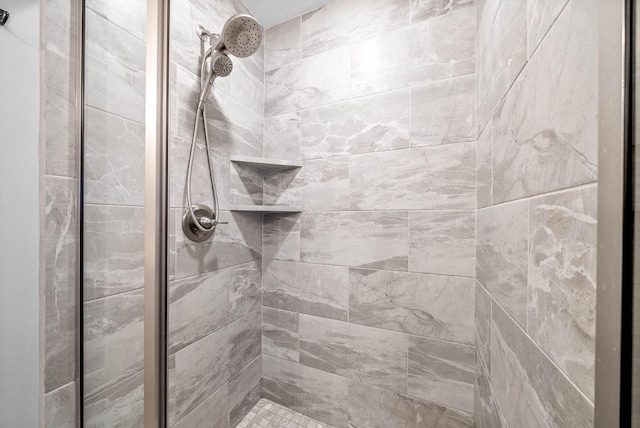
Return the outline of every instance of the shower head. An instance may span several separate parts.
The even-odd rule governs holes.
[[[211,68],[213,72],[216,77],[225,77],[229,75],[233,69],[233,64],[230,58],[224,53],[217,52],[212,55],[211,61]]]
[[[263,36],[263,30],[256,20],[252,16],[244,14],[240,14],[232,17],[225,23],[215,50],[222,52],[225,51],[239,58],[244,58],[254,54],[259,48],[261,44]]]

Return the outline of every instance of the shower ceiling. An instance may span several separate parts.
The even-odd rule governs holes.
[[[334,0],[244,0],[244,3],[249,9],[254,16],[264,28],[269,28],[275,25],[302,14],[316,9]]]

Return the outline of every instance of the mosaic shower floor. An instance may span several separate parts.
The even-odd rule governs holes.
[[[292,410],[266,399],[262,398],[236,427],[239,428],[333,428],[328,425],[323,424]]]

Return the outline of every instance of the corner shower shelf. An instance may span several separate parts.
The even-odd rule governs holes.
[[[230,161],[233,162],[248,165],[256,168],[268,170],[282,170],[302,167],[302,163],[298,161],[283,160],[267,158],[235,155],[230,155]]]
[[[230,210],[240,212],[249,212],[272,213],[295,213],[302,212],[302,206],[262,205],[231,205]]]

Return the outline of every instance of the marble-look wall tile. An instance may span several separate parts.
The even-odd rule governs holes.
[[[231,89],[229,93],[237,102],[251,111],[260,117],[264,116],[265,95],[264,88],[264,75],[263,64],[257,65],[253,57],[241,58],[233,57],[233,72],[227,78],[231,83]]]
[[[300,364],[343,376],[403,393],[407,393],[407,336],[399,333],[305,315],[301,315],[299,324]]]
[[[386,271],[351,269],[349,279],[349,322],[369,326],[469,344],[473,343],[474,302],[473,279]]]
[[[494,119],[494,203],[530,196],[597,181],[598,101],[597,32],[592,31],[597,25],[597,6],[590,1],[578,0],[569,4],[561,14],[497,112]]]
[[[351,97],[359,96],[427,83],[474,73],[475,69],[475,36],[476,18],[474,8],[463,8],[438,19],[434,19],[389,33],[373,37],[351,46]]]
[[[268,158],[291,160],[300,160],[300,140],[301,136],[300,123],[300,113],[289,113],[279,116],[272,117],[264,120],[264,156]]]
[[[265,72],[281,66],[297,61],[301,59],[301,17],[299,16],[269,28],[265,30],[264,47],[265,45]]]
[[[90,300],[129,291],[143,287],[144,279],[144,207],[111,206],[99,205],[84,205],[84,243],[83,247],[84,265],[84,300]]]
[[[475,137],[474,121],[475,117],[475,75],[470,75],[411,88],[411,146],[425,146],[473,141]]]
[[[263,391],[264,397],[322,422],[338,427],[347,427],[347,406],[348,380],[342,377],[291,362],[265,355],[263,355]]]
[[[474,415],[466,412],[461,411],[448,407],[438,406],[432,403],[427,402],[418,407],[417,428],[475,428],[475,424]]]
[[[489,121],[476,142],[476,165],[477,187],[477,209],[493,205],[493,130],[492,121]]]
[[[90,9],[96,13],[122,29],[136,38],[144,42],[146,38],[146,5],[145,1],[113,0],[106,1],[102,0],[88,0],[86,4],[86,8]]]
[[[87,41],[86,50],[86,63],[85,67],[86,81],[85,88],[86,105],[97,108],[140,123],[144,123],[145,101],[145,44],[98,14],[89,9],[86,14]]]
[[[229,397],[227,383],[207,398],[192,411],[174,425],[175,428],[190,428],[210,426],[218,428],[230,428],[229,413]]]
[[[479,57],[485,49],[487,45],[487,40],[492,29],[493,25],[501,0],[477,0],[477,35],[476,39],[477,45],[477,56]]]
[[[302,204],[302,192],[300,188],[301,182],[301,168],[295,168],[291,169],[264,171],[264,178],[263,200],[265,205],[276,205],[299,206]]]
[[[76,384],[73,382],[45,394],[44,397],[44,428],[74,428],[77,426],[75,421],[76,415]]]
[[[144,126],[134,122],[88,107],[85,109],[84,124],[85,135],[84,144],[84,179],[85,203],[144,206]]]
[[[476,205],[475,196],[476,191],[475,156],[474,143],[457,144],[352,156],[350,160],[351,208],[358,210],[390,210],[407,209],[411,210],[430,209],[474,209]]]
[[[346,321],[348,317],[348,302],[349,296],[348,269],[343,267],[274,261],[264,262],[263,283],[263,305],[269,307]]]
[[[300,214],[268,214],[263,217],[263,256],[264,260],[300,261]]]
[[[134,291],[91,301],[84,303],[83,335],[84,351],[83,359],[84,367],[84,391],[86,396],[91,396],[133,375],[143,369],[144,361],[144,293],[142,289]]]
[[[347,45],[375,34],[386,33],[409,24],[409,16],[410,10],[408,2],[403,0],[336,0],[319,9],[302,15],[301,32],[301,46],[303,58],[315,55],[328,50]]]
[[[263,307],[262,332],[262,339],[263,353],[269,355],[295,362],[299,362],[299,314],[294,312],[285,311]]]
[[[77,197],[77,180],[70,178],[64,178],[44,176],[45,189],[44,224],[43,234],[44,242],[45,293],[44,298],[45,309],[44,380],[44,393],[51,392],[75,380],[75,346],[76,338],[75,324],[77,297],[75,292],[77,279],[76,228],[75,210]]]
[[[301,133],[302,155],[305,159],[390,150],[409,147],[410,101],[410,91],[406,89],[354,99],[336,104],[303,111]]]
[[[260,308],[262,301],[262,265],[261,261],[257,261],[235,266],[229,269],[230,278],[229,293],[229,321],[233,321]]]
[[[265,74],[265,91],[266,97],[265,116],[269,117],[344,100],[349,94],[350,51],[345,48],[314,56],[293,64],[286,65],[270,71]]]
[[[87,397],[84,401],[84,422],[86,426],[93,427],[105,427],[109,426],[127,428],[137,428],[144,425],[144,383],[143,372],[140,372],[130,377],[91,397]]]
[[[461,8],[474,7],[476,2],[475,0],[411,0],[411,22],[412,24],[450,14]]]
[[[475,347],[413,336],[409,336],[408,355],[408,391],[409,395],[467,412],[473,412],[474,408],[475,358]]]
[[[471,211],[410,211],[409,216],[409,271],[448,275],[472,277],[475,275],[475,212]]]
[[[597,231],[597,186],[584,188],[537,198],[530,201],[530,223],[528,333],[568,376],[590,399],[594,400],[596,271]]]
[[[527,3],[527,19],[528,41],[528,52],[530,58],[560,13],[566,5],[569,0],[529,0]]]
[[[320,159],[307,161],[303,162],[303,166],[299,174],[300,180],[300,184],[299,188],[302,195],[302,205],[305,211],[344,210],[348,210],[350,204],[349,200],[350,196],[349,187],[349,157],[334,157],[329,159]]]
[[[169,284],[168,307],[168,352],[173,353],[199,340],[225,325],[229,322],[229,297],[230,269],[222,270],[174,281]]]
[[[488,375],[488,370],[485,370],[484,366],[480,361],[476,361],[476,381],[475,386],[474,411],[476,426],[478,428],[507,428],[507,424],[503,421],[501,412],[498,407],[492,392],[490,381]]]
[[[408,216],[406,212],[318,212],[314,213],[303,213],[301,217],[301,261],[315,263],[324,263],[344,266],[396,270],[407,270],[408,258]]]
[[[262,360],[259,356],[253,362],[237,375],[230,380],[228,385],[229,399],[229,418],[232,426],[236,426],[253,407],[262,396]]]
[[[527,62],[527,1],[508,1],[501,2],[485,39],[479,39],[483,45],[478,44],[477,117],[478,130],[482,130],[497,108],[500,101],[507,92]]]
[[[176,213],[180,216],[176,219],[176,278],[183,278],[254,261],[261,259],[262,245],[262,234],[261,215],[257,213],[233,213],[221,210],[220,216],[222,221],[228,221],[229,223],[217,227],[212,238],[200,243],[195,243],[187,239],[182,230],[182,212]]]
[[[503,412],[506,423],[511,427],[589,427],[593,426],[593,406],[570,382],[502,309],[494,304],[491,344],[491,384],[499,407]]]
[[[232,377],[238,374],[256,358],[262,353],[262,346],[261,311],[257,310],[231,323],[227,327],[227,334],[229,338],[229,368],[230,376]]]
[[[233,162],[230,168],[230,199],[232,205],[263,205],[263,171],[254,167]]]
[[[476,276],[479,282],[484,286],[497,302],[505,308],[522,326],[526,326],[527,314],[528,227],[528,211],[527,200],[510,203],[479,210],[477,214],[477,243]]]
[[[482,286],[476,282],[475,291],[475,344],[477,353],[479,358],[489,371],[491,367],[490,360],[491,322],[491,314],[492,298]]]

